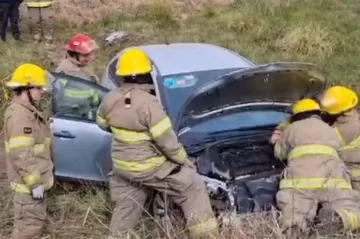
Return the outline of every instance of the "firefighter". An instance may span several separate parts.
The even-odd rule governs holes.
[[[10,20],[10,24],[12,33],[14,40],[20,40],[19,18],[19,8],[23,0],[0,0],[1,16],[1,30],[0,37],[1,35],[1,40],[5,42],[7,33],[8,20]]]
[[[47,117],[39,110],[38,103],[44,94],[44,87],[46,83],[45,71],[37,65],[29,64],[22,64],[14,72],[10,81],[5,84],[14,92],[12,100],[5,113],[4,129],[6,157],[8,173],[8,177],[11,187],[14,192],[14,226],[11,239],[39,239],[46,219],[46,191],[52,187],[54,181],[53,168],[54,166],[50,156],[50,148],[51,140],[50,129]]]
[[[191,238],[218,235],[218,225],[213,213],[204,183],[195,170],[195,166],[189,159],[183,147],[179,142],[168,117],[154,95],[150,94],[153,87],[150,73],[152,69],[150,61],[144,52],[136,48],[131,48],[122,54],[118,61],[117,75],[123,77],[122,87],[109,93],[99,107],[97,118],[98,125],[103,129],[112,132],[113,137],[112,144],[112,154],[113,170],[109,175],[111,198],[115,205],[110,225],[110,238],[128,234],[134,227],[141,215],[142,209],[149,192],[154,190],[163,193],[167,193],[176,204],[180,205],[187,220],[188,230]]]
[[[94,72],[94,71],[89,65],[89,63],[93,57],[93,53],[96,49],[100,49],[98,45],[92,38],[87,35],[79,33],[72,37],[68,44],[65,48],[67,53],[64,59],[63,59],[55,70],[55,72],[62,72],[66,74],[81,78],[95,83],[100,84],[100,80],[99,79]]]
[[[52,19],[54,15],[53,4],[53,0],[25,0],[25,4],[27,8],[28,17],[30,21],[30,29],[34,32],[33,39],[36,41],[40,41],[45,40],[45,44],[51,44],[53,39],[53,24]]]
[[[278,124],[272,133],[270,140],[269,140],[271,144],[275,145],[275,144],[279,138],[280,138],[281,134],[289,124],[290,122],[290,118],[292,117],[288,117],[286,118]],[[304,97],[301,97],[300,100],[306,98],[310,98],[316,101],[319,101],[319,96],[318,91],[317,93],[313,95],[309,95]]]
[[[88,64],[92,57],[94,51],[99,48],[96,42],[88,36],[84,34],[79,33],[72,37],[69,43],[66,47],[67,52],[66,56],[55,70],[58,73],[62,73],[76,77],[98,84],[100,84],[99,78],[95,75],[93,70],[88,65]],[[98,95],[92,90],[85,89],[83,84],[78,84],[75,82],[70,82],[65,79],[61,79],[59,82],[63,91],[60,95],[64,98],[58,100],[59,104],[58,106],[60,111],[65,112],[73,116],[77,116],[83,118],[95,118],[95,113],[93,116],[91,110],[98,107],[100,101]]]
[[[334,86],[325,91],[321,100],[321,104],[322,110],[328,114],[327,118],[329,122],[335,129],[344,147],[341,148],[339,152],[341,159],[344,160],[347,166],[351,171],[352,185],[355,190],[360,190],[360,124],[359,115],[355,108],[358,103],[358,98],[356,93],[350,89],[342,86]]]
[[[280,189],[276,196],[278,206],[282,213],[280,220],[281,227],[286,230],[286,234],[298,235],[307,232],[316,215],[319,204],[323,206],[319,213],[318,217],[321,222],[322,233],[329,232],[335,230],[353,231],[359,228],[360,218],[359,219],[360,212],[358,203],[359,195],[351,186],[350,175],[344,163],[339,157],[337,150],[341,147],[341,143],[336,134],[335,130],[323,121],[320,116],[320,105],[315,101],[311,99],[304,99],[297,102],[293,107],[289,125],[284,130],[280,138],[275,145],[275,153],[276,157],[283,160],[287,158],[288,164],[283,173],[283,177],[280,182]]]

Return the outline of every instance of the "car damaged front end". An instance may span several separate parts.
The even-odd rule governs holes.
[[[278,187],[278,183],[281,172],[285,165],[284,163],[274,158],[272,146],[268,142],[269,133],[265,133],[258,135],[253,135],[248,138],[236,138],[224,140],[210,145],[197,159],[197,163],[198,170],[208,188],[210,197],[216,210],[236,211],[238,213],[258,212],[270,210],[276,204],[274,196]]]
[[[302,63],[274,63],[236,71],[224,76],[200,88],[183,106],[175,123],[175,128],[179,133],[179,137],[186,149],[189,156],[195,163],[198,171],[206,185],[213,208],[217,215],[230,214],[238,214],[262,212],[276,208],[276,196],[282,171],[286,165],[286,161],[280,161],[274,157],[273,148],[269,141],[272,132],[278,123],[288,117],[289,108],[294,101],[306,97],[311,97],[324,89],[326,81],[315,69],[315,65]]]

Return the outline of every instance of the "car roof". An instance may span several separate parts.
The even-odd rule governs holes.
[[[192,72],[233,68],[244,68],[254,66],[254,63],[232,51],[215,45],[202,43],[173,43],[169,44],[155,44],[136,46],[143,50],[149,56],[160,75],[167,75]]]

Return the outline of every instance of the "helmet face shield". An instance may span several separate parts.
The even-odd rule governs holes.
[[[90,52],[91,52],[100,48],[98,44],[93,40],[92,40],[88,42],[84,45],[84,49]]]
[[[99,47],[97,43],[93,40],[85,42],[84,42],[80,45],[75,48],[75,52],[86,55],[91,53],[95,50],[99,49]]]
[[[335,106],[335,108],[338,102],[336,98],[331,96],[329,97],[323,97],[322,101],[321,102],[322,107],[326,109],[329,108],[331,108]]]

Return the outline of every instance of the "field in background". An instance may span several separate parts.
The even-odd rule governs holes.
[[[189,0],[183,1],[169,0],[155,1],[150,5],[140,0],[60,0],[55,4],[58,11],[56,15],[54,48],[47,49],[41,44],[31,42],[31,37],[27,31],[26,18],[22,21],[25,43],[13,42],[9,33],[9,40],[6,44],[0,43],[0,91],[3,91],[3,82],[8,78],[15,67],[23,62],[33,62],[50,69],[56,65],[61,55],[61,48],[70,36],[79,31],[92,35],[100,44],[102,48],[97,54],[94,64],[100,76],[109,59],[126,46],[150,43],[164,43],[166,38],[171,42],[205,42],[220,45],[236,51],[257,63],[263,63],[273,61],[306,61],[316,63],[331,83],[339,83],[352,86],[359,91],[358,79],[360,72],[360,7],[357,0],[340,1],[336,0],[245,0],[223,1]],[[49,199],[50,220],[46,229],[47,238],[79,238],[98,239],[106,238],[107,228],[111,211],[106,190],[88,186],[80,188],[57,185]],[[280,238],[277,226],[273,220],[246,220],[244,226],[223,232],[223,238]],[[7,239],[11,230],[11,212],[10,193],[4,186],[0,193],[0,239]],[[104,46],[104,38],[108,33],[119,30],[129,31],[130,35],[123,43],[112,46]],[[145,222],[139,229],[139,238],[157,238],[152,225],[158,224]],[[0,105],[4,107],[5,101],[1,92],[0,97]],[[172,236],[171,229],[163,229]]]

